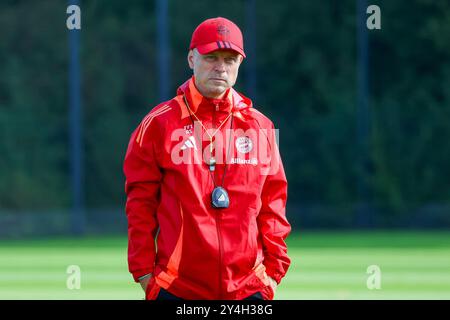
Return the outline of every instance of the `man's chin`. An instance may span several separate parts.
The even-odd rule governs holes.
[[[215,87],[210,87],[208,91],[208,95],[211,97],[218,97],[224,93],[228,88],[229,87],[223,86],[213,86]]]

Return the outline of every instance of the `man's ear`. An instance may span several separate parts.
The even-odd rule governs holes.
[[[192,69],[193,71],[194,65],[194,54],[193,50],[190,50],[188,53],[188,54],[187,58],[190,69]]]

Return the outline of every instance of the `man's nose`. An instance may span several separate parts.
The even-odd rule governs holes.
[[[218,59],[215,65],[215,70],[218,72],[224,72],[226,71],[226,67],[225,60],[223,59]]]

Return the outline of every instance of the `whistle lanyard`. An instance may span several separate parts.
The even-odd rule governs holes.
[[[194,114],[190,108],[185,96],[183,96],[186,106],[189,112],[189,115],[194,129],[195,127],[194,120],[192,117],[193,115],[201,125],[204,130],[208,136],[210,143],[209,147],[210,153],[210,157],[209,164],[206,160],[205,163],[209,166],[209,170],[215,187],[217,186],[214,175],[213,176],[213,171],[215,171],[216,159],[212,156],[213,148],[213,139],[216,134],[220,129],[227,121],[231,116],[230,129],[230,134],[227,153],[226,162],[229,158],[229,154],[231,147],[232,134],[231,131],[233,127],[233,115],[231,111],[227,117],[226,117],[211,136],[208,131],[199,118]],[[228,165],[225,161],[225,165],[224,172],[222,178],[222,182],[221,186],[223,186],[225,177],[227,170]],[[195,133],[195,128],[194,130]]]

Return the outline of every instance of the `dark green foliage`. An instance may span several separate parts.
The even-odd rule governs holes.
[[[432,203],[445,205],[450,200],[450,145],[447,140],[450,134],[450,1],[417,0],[406,2],[380,1],[383,29],[369,31],[370,57],[370,124],[368,170],[361,171],[357,163],[360,158],[357,133],[356,76],[356,3],[352,0],[339,1],[256,1],[256,53],[257,95],[253,97],[256,107],[269,116],[280,130],[280,144],[289,184],[289,201],[298,205],[313,206],[319,204],[351,208],[360,201],[356,183],[363,180],[369,188],[369,204],[393,215],[408,215],[411,211]],[[0,209],[30,209],[61,208],[70,206],[68,127],[68,52],[65,1],[1,1],[0,9]],[[124,203],[122,163],[130,134],[149,110],[159,103],[157,95],[156,26],[155,8],[153,1],[105,1],[81,1],[82,20],[81,45],[83,119],[85,154],[85,194],[87,207],[121,207]],[[245,1],[194,1],[170,1],[171,92],[191,75],[186,57],[192,31],[204,19],[217,16],[229,17],[241,26],[246,38]],[[236,88],[246,94],[245,79],[249,76],[245,60]]]

